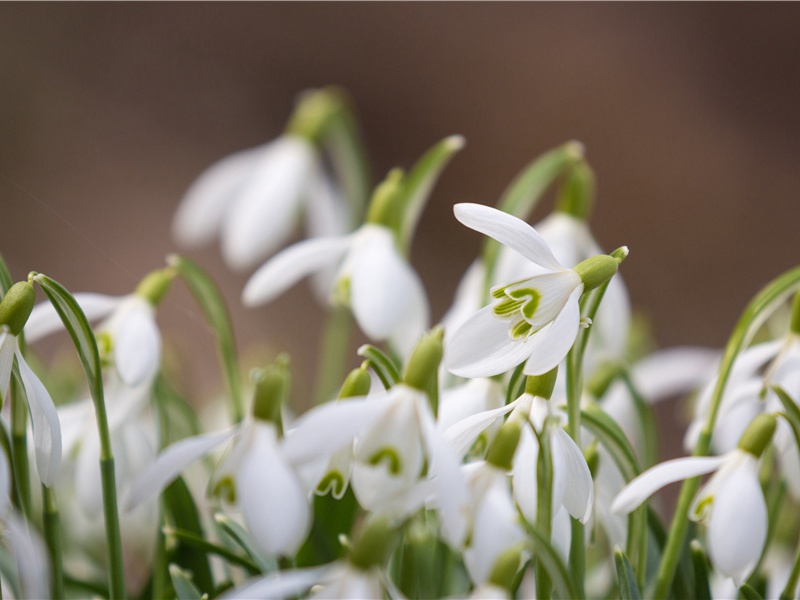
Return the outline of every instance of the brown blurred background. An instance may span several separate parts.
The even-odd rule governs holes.
[[[0,5],[0,248],[18,279],[33,269],[48,273],[71,289],[125,294],[175,247],[169,236],[170,219],[184,190],[207,165],[233,151],[262,143],[280,134],[299,90],[334,83],[346,87],[353,95],[378,177],[395,165],[407,166],[432,143],[449,133],[464,133],[469,143],[442,177],[418,234],[413,260],[429,290],[435,318],[447,308],[456,282],[476,251],[481,237],[454,222],[450,207],[457,201],[495,202],[511,178],[533,157],[571,138],[583,141],[598,178],[598,206],[592,223],[598,240],[609,249],[627,243],[632,253],[623,268],[634,302],[651,316],[660,343],[722,345],[744,304],[767,280],[800,262],[798,231],[800,176],[800,4],[457,4],[316,4],[4,4]],[[231,304],[241,346],[266,340],[272,349],[290,350],[297,366],[304,354],[314,358],[319,315],[305,285],[263,309],[245,311],[237,300],[247,276],[226,271],[216,246],[189,255],[214,272]],[[192,395],[209,395],[218,385],[210,337],[188,295],[178,288],[158,317],[177,347],[197,357],[182,371]],[[299,365],[298,395],[310,389]]]

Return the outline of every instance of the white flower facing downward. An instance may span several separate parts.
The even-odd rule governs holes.
[[[288,248],[264,264],[249,280],[241,296],[245,305],[256,306],[271,301],[306,276],[332,268],[338,271],[329,293],[330,302],[349,305],[361,329],[372,339],[378,341],[388,340],[402,354],[408,354],[428,325],[428,305],[424,289],[418,276],[398,251],[393,234],[388,228],[369,222],[352,234],[335,237],[322,237],[306,240]]]
[[[574,343],[580,326],[579,300],[585,286],[584,276],[578,270],[565,268],[559,263],[542,237],[524,221],[496,209],[476,204],[459,204],[454,207],[454,214],[463,224],[490,237],[507,246],[541,268],[540,274],[491,289],[493,302],[468,318],[453,335],[446,350],[445,365],[450,372],[462,377],[483,377],[501,374],[525,362],[524,373],[531,376],[546,373],[560,363]],[[612,269],[606,279],[616,271],[616,261],[610,257],[604,257],[602,269]]]
[[[760,415],[743,435],[738,448],[720,457],[689,457],[667,461],[652,468],[635,478],[618,494],[612,505],[612,511],[623,514],[631,512],[656,491],[670,483],[716,471],[695,496],[689,511],[690,518],[707,524],[707,544],[709,556],[714,566],[726,576],[733,578],[737,586],[743,585],[755,568],[762,554],[766,540],[768,521],[767,507],[758,477],[760,455],[769,443],[775,430],[775,418],[770,415]]]

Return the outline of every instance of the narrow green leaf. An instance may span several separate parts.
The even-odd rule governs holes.
[[[258,565],[245,556],[240,555],[226,548],[208,541],[200,537],[193,533],[182,530],[169,527],[165,527],[163,531],[166,536],[172,537],[206,554],[214,554],[219,556],[228,562],[246,569],[253,575],[260,573],[260,569]]]
[[[614,554],[615,564],[618,582],[620,599],[625,600],[641,600],[641,596],[637,582],[631,565],[626,555],[620,548],[616,548]]]
[[[256,564],[262,573],[268,573],[277,570],[277,565],[275,561],[267,558],[260,552],[251,536],[244,528],[224,514],[220,513],[214,513],[214,520],[220,527],[224,533],[228,535],[246,554],[251,561]]]
[[[780,385],[772,385],[771,388],[775,393],[783,406],[785,412],[781,413],[789,424],[794,436],[798,449],[800,449],[800,409],[786,391]]]
[[[314,517],[311,531],[308,538],[299,551],[296,558],[297,567],[315,566],[328,563],[341,558],[344,554],[344,548],[341,543],[341,535],[350,533],[355,522],[359,507],[351,488],[349,486],[342,498],[337,500],[329,493],[323,496],[314,495],[313,500]]]
[[[635,385],[632,378],[629,370],[625,370],[622,374],[623,380],[633,400],[643,432],[644,446],[644,467],[647,468],[656,463],[658,456],[658,433],[655,421],[654,413],[652,407],[643,397]]]
[[[221,364],[227,388],[233,421],[238,424],[244,417],[244,408],[242,396],[242,388],[237,359],[237,352],[231,320],[224,300],[217,286],[203,269],[188,259],[174,253],[167,260],[168,264],[174,268],[194,296],[213,331],[217,344],[217,354]]]
[[[552,545],[550,541],[537,526],[522,519],[529,534],[532,545],[532,553],[543,566],[548,575],[559,598],[568,598],[572,599],[579,598],[575,585],[559,553]]]
[[[617,423],[607,414],[599,408],[594,406],[590,406],[581,411],[581,423],[594,434],[600,442],[609,452],[622,473],[626,481],[630,481],[640,473],[639,465],[632,447]]]
[[[505,405],[506,405],[518,398],[524,393],[527,380],[527,377],[524,373],[524,367],[525,363],[523,362],[514,369],[510,378],[506,393]]]
[[[0,545],[0,575],[2,575],[3,582],[9,586],[15,598],[20,598],[24,597],[20,589],[19,572],[17,562],[9,550]]]
[[[690,547],[694,576],[694,598],[697,600],[711,600],[711,593],[709,585],[709,577],[710,573],[708,560],[705,552],[701,544],[696,540],[692,540]]]
[[[378,348],[369,344],[365,344],[358,349],[357,354],[362,357],[367,359],[372,367],[387,389],[397,384],[401,379],[400,370],[393,360]]]
[[[0,300],[14,283],[9,270],[1,254],[0,255]]]
[[[170,575],[178,600],[207,600],[209,594],[203,594],[194,584],[190,573],[181,569],[180,567],[174,564],[169,564],[169,571]]]
[[[416,226],[432,190],[441,173],[455,153],[464,147],[464,139],[460,136],[450,136],[437,143],[420,158],[404,179],[403,196],[400,212],[403,216],[400,240],[401,247],[408,253]]]
[[[741,586],[740,591],[741,595],[747,600],[763,600],[762,595],[750,585],[745,583],[745,584]]]

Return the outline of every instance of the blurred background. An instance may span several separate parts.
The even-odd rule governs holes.
[[[462,200],[493,204],[519,170],[542,152],[573,138],[583,142],[597,177],[597,204],[592,223],[597,238],[607,250],[627,243],[632,253],[622,268],[634,303],[650,318],[660,345],[693,344],[721,346],[745,304],[766,281],[800,262],[798,230],[800,175],[800,4],[389,3],[11,4],[0,4],[0,249],[18,279],[34,269],[48,274],[73,290],[128,294],[142,276],[178,249],[170,237],[170,220],[183,193],[201,170],[228,153],[265,142],[281,133],[298,91],[336,83],[352,93],[377,178],[394,165],[409,166],[428,147],[447,134],[463,133],[468,144],[442,176],[419,229],[412,259],[429,291],[434,318],[439,318],[448,306],[457,281],[479,247],[480,236],[455,222],[450,206]],[[215,245],[188,255],[213,273],[229,300],[241,348],[269,344],[258,352],[290,351],[296,368],[296,395],[308,394],[321,318],[305,285],[262,309],[244,310],[238,298],[248,275],[228,272]],[[189,295],[178,284],[158,316],[174,348],[193,357],[181,370],[186,393],[200,399],[220,390],[211,337]],[[545,202],[536,216],[544,216],[552,203]]]

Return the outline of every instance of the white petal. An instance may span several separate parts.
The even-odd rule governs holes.
[[[440,396],[437,419],[437,428],[442,431],[446,431],[449,427],[466,418],[482,412],[503,406],[505,401],[505,394],[502,386],[499,382],[489,378],[478,378],[442,391]]]
[[[63,329],[63,322],[49,301],[36,304],[24,328],[25,340],[32,343],[46,336]],[[119,297],[93,293],[75,293],[74,297],[87,318],[91,322],[108,316],[127,296]]]
[[[513,460],[512,479],[513,495],[525,519],[532,523],[536,522],[537,517],[538,491],[537,471],[538,449],[538,442],[530,428],[526,427],[523,431]]]
[[[583,454],[574,441],[565,431],[559,428],[551,439],[555,441],[553,453],[559,452],[565,459],[564,463],[568,470],[568,488],[564,496],[563,504],[570,514],[581,522],[585,524],[592,512],[594,500],[594,484],[587,464]],[[555,449],[556,443],[560,448]]]
[[[352,441],[357,434],[365,431],[384,415],[391,405],[384,398],[372,396],[368,398],[357,398],[345,399],[320,405],[304,414],[295,422],[282,443],[283,454],[290,463],[295,464],[307,462],[333,453]]]
[[[90,518],[101,513],[103,509],[102,485],[100,467],[100,453],[99,440],[96,432],[91,431],[83,438],[76,458],[75,471],[75,491],[77,503],[86,517]],[[120,457],[115,457],[115,466]],[[117,478],[117,485],[119,490],[119,482]]]
[[[514,250],[529,260],[539,265],[552,270],[559,270],[563,267],[558,262],[544,239],[527,223],[505,212],[483,205],[467,203],[460,203],[453,207],[456,218],[465,225],[492,238]]]
[[[11,472],[5,452],[0,452],[0,518],[1,520],[6,513],[10,504],[11,482]],[[5,426],[0,422],[0,428]]]
[[[220,596],[220,600],[239,600],[243,598],[254,599],[262,598],[269,599],[288,598],[300,595],[320,581],[335,563],[311,568],[282,571],[267,576],[250,579],[243,584],[232,589]]]
[[[51,597],[49,586],[50,578],[50,565],[47,551],[35,528],[31,527],[13,511],[7,515],[3,524],[4,535],[7,539],[8,545],[14,555],[18,569],[22,595],[23,598],[47,598]]]
[[[13,364],[14,355],[18,345],[16,337],[0,328],[0,407],[5,404],[9,387]]]
[[[510,338],[508,323],[496,317],[491,305],[483,308],[467,320],[454,334],[445,350],[444,360],[446,369],[456,375],[469,378],[494,376],[512,369],[523,362],[530,356],[531,340],[535,338],[535,334],[526,341],[517,341]]]
[[[481,433],[504,415],[512,411],[518,402],[514,401],[506,405],[502,406],[498,408],[478,413],[465,418],[452,425],[445,430],[443,435],[458,456],[463,457],[467,453]]]
[[[705,474],[715,470],[724,462],[726,457],[685,457],[666,461],[656,465],[635,478],[617,495],[612,504],[612,512],[625,514],[634,510],[652,494],[666,485],[685,479]]]
[[[141,307],[131,311],[119,320],[114,332],[114,353],[115,365],[122,380],[130,386],[136,386],[153,378],[156,374],[160,365],[161,357],[161,338],[159,330],[155,322],[152,309],[142,303]]]
[[[62,450],[61,431],[57,411],[49,394],[44,386],[27,364],[18,350],[16,355],[30,410],[34,441],[37,469],[40,479],[45,486],[50,487],[54,482],[60,468]]]
[[[173,235],[179,244],[186,247],[196,247],[210,242],[218,233],[224,214],[233,204],[237,190],[263,157],[269,150],[270,144],[241,151],[224,158],[211,166],[198,177],[183,197],[174,217],[172,225]]]
[[[448,344],[454,332],[473,314],[480,309],[485,275],[485,269],[481,260],[474,260],[462,277],[457,287],[453,303],[441,321],[445,331],[445,344]]]
[[[351,281],[351,302],[354,315],[360,327],[373,340],[383,340],[394,334],[404,334],[403,339],[411,338],[412,346],[428,326],[428,310],[427,299],[420,279],[405,259],[400,256],[395,245],[392,233],[384,227],[367,225],[359,231],[357,242],[350,257],[349,266]]]
[[[317,164],[313,148],[306,140],[293,136],[283,136],[272,143],[236,193],[236,200],[223,221],[221,234],[222,250],[225,260],[232,268],[243,269],[253,266],[283,244],[290,236],[308,189],[308,182]]]
[[[531,357],[525,362],[524,373],[529,376],[544,374],[556,367],[566,356],[574,343],[579,330],[580,320],[580,310],[578,301],[583,290],[583,286],[581,284],[572,294],[561,312],[549,326],[530,336],[526,343]]]
[[[259,268],[251,277],[245,287],[242,296],[242,302],[247,306],[256,306],[270,301],[288,289],[304,277],[319,270],[335,264],[341,260],[351,243],[349,235],[341,237],[313,238],[298,243],[278,254]]]
[[[158,494],[168,485],[186,468],[193,462],[207,454],[216,447],[226,442],[241,430],[238,426],[220,432],[195,436],[182,440],[171,445],[160,454],[154,463],[138,476],[131,486],[124,503],[125,510],[129,511],[148,499]]]
[[[523,292],[528,289],[534,289],[540,296],[535,311],[531,318],[525,320],[532,325],[534,331],[540,329],[551,322],[560,314],[576,288],[582,287],[582,281],[575,271],[568,268],[554,272],[550,272],[512,284],[507,287],[511,290]],[[493,287],[493,292],[497,289]]]
[[[741,586],[751,574],[763,552],[767,531],[767,508],[761,488],[758,482],[758,461],[751,456],[731,473],[724,485],[720,487],[714,500],[708,528],[708,543],[709,557],[716,568],[727,576],[733,577],[737,586]]]
[[[249,451],[243,458],[236,474],[237,502],[241,508],[246,525],[260,549],[270,556],[278,555],[292,557],[296,554],[309,532],[311,525],[311,509],[305,489],[279,451],[275,427],[269,424],[253,423],[255,431]]]

